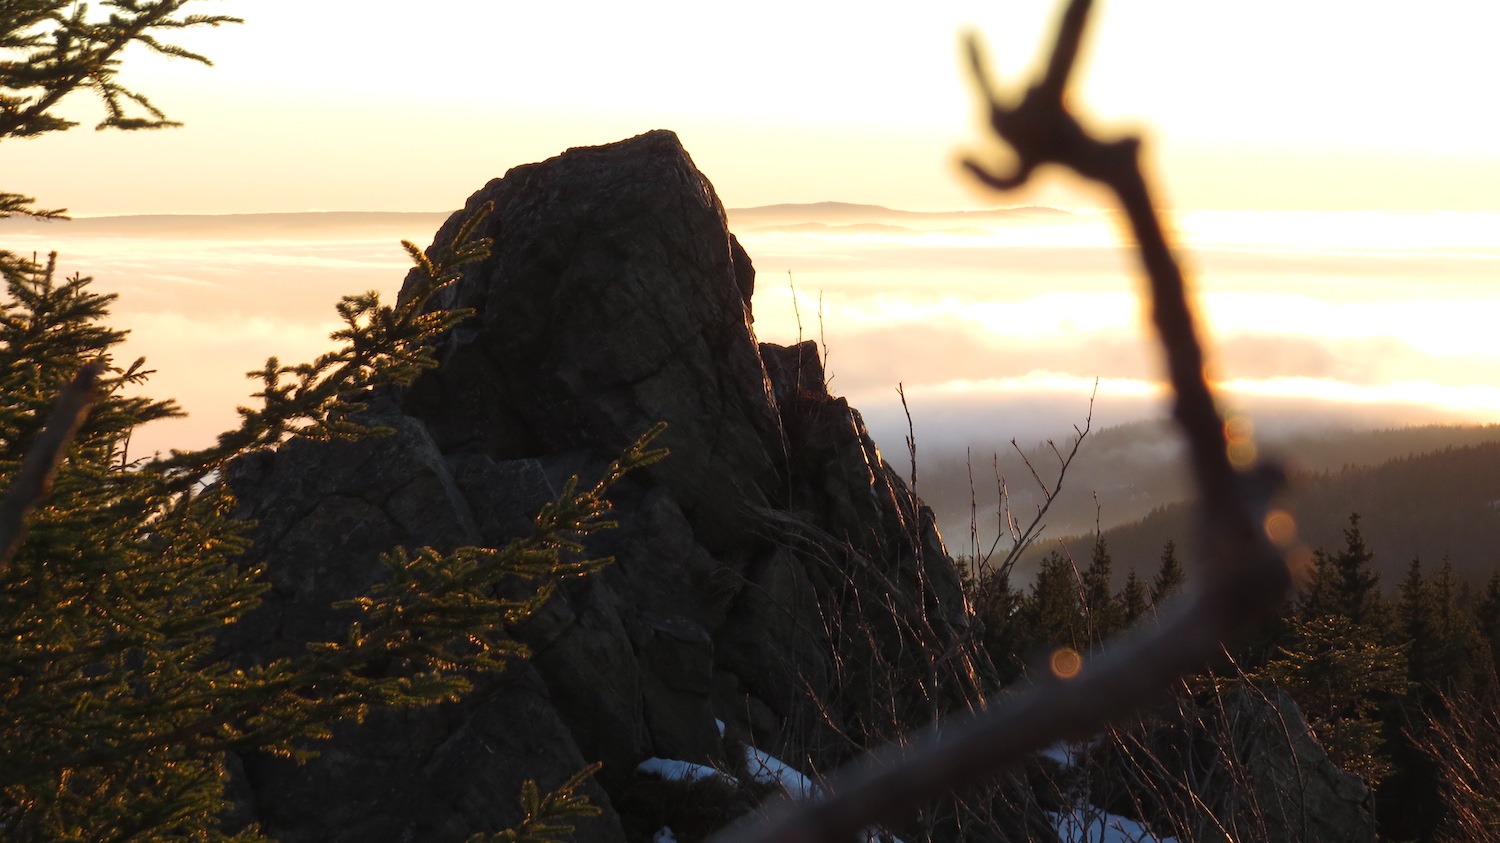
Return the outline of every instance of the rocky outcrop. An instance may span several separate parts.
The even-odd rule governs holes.
[[[882,459],[857,411],[827,391],[814,343],[785,347],[757,343],[751,325],[752,261],[728,231],[720,202],[672,133],[657,131],[609,146],[575,149],[488,183],[436,236],[450,239],[468,210],[495,203],[479,234],[495,239],[492,254],[444,292],[439,306],[475,311],[435,349],[440,365],[407,389],[371,400],[373,420],[396,431],[387,438],[341,443],[295,442],[237,465],[229,476],[247,517],[257,521],[249,562],[266,564],[273,594],[230,643],[249,658],[268,657],[331,636],[348,620],[326,606],[365,589],[381,575],[377,553],[392,546],[498,545],[515,536],[570,475],[592,477],[655,422],[666,421],[669,458],[627,478],[611,494],[620,528],[592,537],[588,552],[616,560],[598,574],[565,585],[540,612],[510,631],[534,653],[459,703],[346,723],[320,757],[303,766],[261,756],[244,759],[241,786],[246,813],[279,840],[455,840],[515,823],[518,784],[531,777],[547,788],[594,759],[605,762],[591,793],[607,812],[580,827],[578,840],[615,841],[643,833],[609,807],[634,788],[636,764],[653,756],[732,766],[718,727],[809,771],[831,769],[873,742],[979,700],[989,666],[972,651],[964,598],[929,512]]]
[[[1224,793],[1222,811],[1243,825],[1253,822],[1264,828],[1263,840],[1296,840],[1308,843],[1375,843],[1377,838],[1372,793],[1360,776],[1340,769],[1328,756],[1289,693],[1279,690],[1266,694],[1247,687],[1235,693],[1225,705],[1224,718],[1235,751],[1248,776],[1243,790]]]
[[[1377,838],[1372,793],[1359,776],[1340,769],[1324,751],[1292,697],[1283,690],[1263,691],[1248,683],[1202,703],[1179,697],[1137,726],[1114,734],[1087,754],[1089,798],[1109,810],[1150,821],[1156,830],[1193,843],[1233,840],[1295,841],[1299,843],[1375,843]]]

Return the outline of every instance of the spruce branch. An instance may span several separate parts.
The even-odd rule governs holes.
[[[179,127],[143,94],[118,82],[122,50],[135,43],[159,54],[207,65],[212,61],[197,52],[159,40],[156,32],[243,22],[229,15],[180,14],[191,0],[154,0],[150,2],[107,0],[100,5],[108,12],[102,20],[90,15],[89,4],[68,0],[9,0],[0,11],[0,139],[32,137],[76,127],[76,121],[57,116],[53,110],[72,93],[86,89],[99,98],[106,114],[96,129],[140,130]],[[62,212],[33,208],[33,198],[14,193],[0,193],[0,219],[13,214],[56,219]]]
[[[433,298],[459,278],[465,266],[488,257],[491,241],[473,234],[493,206],[487,202],[468,217],[453,241],[425,251],[403,242],[418,272],[418,283],[393,305],[384,303],[375,291],[343,298],[335,307],[345,326],[329,335],[339,346],[307,363],[286,366],[273,356],[262,368],[247,374],[262,385],[252,396],[261,400],[261,407],[239,407],[240,427],[219,435],[216,445],[195,451],[175,451],[152,468],[175,478],[181,488],[193,486],[237,456],[258,448],[271,447],[291,435],[317,439],[347,439],[376,431],[354,419],[366,406],[360,399],[376,387],[408,383],[437,364],[429,350],[439,337],[471,314],[467,311],[432,308]]]
[[[481,834],[469,838],[468,843],[556,843],[574,832],[576,819],[598,815],[603,811],[584,795],[577,792],[588,779],[602,768],[602,764],[594,763],[575,774],[544,797],[533,780],[524,781],[520,801],[524,816],[520,824],[514,828],[492,834]]]
[[[527,657],[526,647],[499,632],[537,611],[552,594],[551,581],[587,575],[610,563],[609,559],[570,559],[566,555],[582,551],[581,537],[613,527],[606,494],[626,474],[666,457],[666,450],[647,447],[666,427],[658,423],[607,468],[597,483],[580,493],[576,476],[534,519],[531,532],[500,549],[465,547],[445,555],[426,547],[412,554],[398,548],[382,557],[393,577],[362,597],[335,605],[358,610],[361,616],[343,642],[310,643],[305,656],[242,669],[179,656],[156,667],[184,669],[151,677],[150,693],[118,686],[114,677],[100,677],[73,691],[73,708],[110,710],[115,726],[107,727],[97,719],[87,718],[68,752],[53,749],[35,756],[12,750],[0,770],[0,787],[30,782],[66,770],[120,767],[141,754],[171,749],[199,758],[227,750],[251,749],[298,758],[311,757],[307,741],[329,737],[329,723],[342,718],[362,719],[372,709],[455,700],[470,688],[468,674],[500,672],[511,659]],[[33,706],[24,698],[5,701],[8,712],[65,729],[55,710],[55,689],[46,689]],[[493,588],[508,578],[548,581],[527,599],[497,597]],[[401,675],[369,675],[371,665],[404,665]],[[237,616],[236,604],[197,617]],[[98,661],[108,653],[95,649],[83,654],[86,663]],[[187,629],[159,633],[164,640],[183,636]],[[256,590],[235,594],[238,602],[253,599]]]

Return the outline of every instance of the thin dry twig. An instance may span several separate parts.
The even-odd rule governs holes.
[[[27,518],[49,491],[65,452],[96,399],[96,385],[105,368],[105,362],[100,358],[84,365],[72,381],[60,392],[42,432],[27,452],[15,478],[0,504],[0,572],[7,568],[24,539]]]
[[[904,385],[898,382],[896,387],[906,419],[907,427],[906,443],[910,462],[910,488],[915,493],[918,481],[917,464],[917,450],[912,419],[904,391]]]
[[[971,159],[965,165],[981,181],[1002,191],[1022,186],[1040,163],[1059,163],[1108,187],[1117,196],[1136,239],[1153,303],[1153,321],[1162,344],[1175,397],[1174,415],[1188,441],[1192,472],[1201,497],[1200,538],[1207,564],[1194,590],[1164,615],[1160,624],[1117,643],[1069,680],[1046,678],[1028,692],[991,706],[980,714],[947,721],[906,742],[885,749],[833,777],[833,795],[819,802],[786,808],[769,821],[737,825],[718,838],[725,843],[826,843],[856,839],[863,828],[903,821],[931,799],[986,780],[1009,764],[1058,740],[1086,737],[1117,717],[1167,692],[1175,680],[1208,662],[1230,638],[1278,607],[1291,581],[1286,560],[1268,539],[1262,526],[1281,472],[1267,465],[1242,475],[1229,462],[1224,428],[1204,374],[1204,359],[1182,275],[1167,243],[1138,162],[1139,138],[1102,141],[1087,133],[1066,107],[1064,97],[1092,0],[1072,0],[1065,10],[1044,76],[1013,109],[1001,104],[976,39],[968,44],[976,83],[988,103],[993,131],[1013,148],[1017,161],[1013,174],[1003,176]]]

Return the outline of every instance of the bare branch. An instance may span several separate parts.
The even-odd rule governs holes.
[[[1012,438],[1010,443],[1014,449],[1021,458],[1024,464],[1031,474],[1034,481],[1043,494],[1046,503],[1050,505],[1053,495],[1047,485],[1040,477],[1036,469],[1031,463],[1025,452],[1020,449],[1016,439]],[[1052,444],[1049,439],[1048,444]]]
[[[1076,436],[1067,455],[1063,456],[1052,441],[1047,442],[1059,459],[1059,471],[1056,481],[1050,489],[1043,483],[1027,457],[1021,452],[1022,459],[1044,494],[1044,503],[1038,506],[1036,515],[1024,530],[1018,531],[1016,526],[1012,526],[1012,546],[1006,557],[994,570],[1008,574],[1022,554],[1032,545],[1044,526],[1043,519],[1061,491],[1069,469],[1082,443],[1091,431],[1093,408],[1097,396],[1098,382],[1096,378],[1083,428],[1074,425]],[[986,563],[998,547],[1000,537],[998,533],[985,557]],[[1008,513],[1007,519],[1015,523]],[[1017,444],[1012,440],[1013,448]],[[996,472],[999,477],[997,462]]]
[[[1166,242],[1137,159],[1138,138],[1102,142],[1087,133],[1065,107],[1065,90],[1092,2],[1072,0],[1064,13],[1045,76],[1013,109],[1000,103],[976,39],[968,42],[976,86],[989,104],[993,131],[1012,147],[1018,161],[1013,173],[1004,176],[970,158],[964,163],[980,181],[1002,190],[1021,186],[1040,163],[1059,163],[1108,187],[1120,201],[1138,244],[1153,303],[1153,320],[1165,353],[1169,378],[1176,396],[1174,415],[1188,441],[1193,473],[1202,501],[1200,528],[1207,564],[1196,589],[1168,611],[1159,625],[1116,644],[1069,680],[1048,677],[1027,693],[1009,698],[962,722],[948,721],[904,744],[889,747],[834,777],[832,797],[782,812],[769,823],[738,825],[719,838],[727,843],[846,842],[873,825],[898,823],[930,799],[982,782],[1012,762],[1060,739],[1085,737],[1121,715],[1167,692],[1175,680],[1208,662],[1227,640],[1278,607],[1291,581],[1286,561],[1262,527],[1279,470],[1269,465],[1242,476],[1229,463],[1224,427],[1203,372],[1203,355],[1181,273]]]
[[[49,491],[64,454],[96,398],[95,385],[105,368],[103,359],[96,359],[84,365],[72,381],[60,392],[42,432],[27,452],[16,476],[0,504],[0,572],[7,568],[20,546],[26,531],[26,519]]]

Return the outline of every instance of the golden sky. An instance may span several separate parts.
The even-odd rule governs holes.
[[[148,94],[186,129],[132,135],[78,131],[5,145],[7,186],[83,214],[329,210],[437,210],[455,207],[485,179],[574,146],[609,142],[654,128],[673,128],[730,206],[837,200],[929,209],[996,204],[953,176],[954,153],[975,138],[975,108],[958,59],[958,31],[970,25],[984,33],[1003,78],[1016,84],[1050,31],[1054,2],[939,0],[885,8],[852,2],[484,2],[478,0],[336,3],[297,0],[202,2],[203,9],[243,16],[245,25],[184,33],[183,43],[217,61],[212,69],[142,54],[126,56],[124,80]],[[1496,207],[1500,189],[1500,118],[1490,103],[1500,71],[1500,5],[1490,0],[1315,0],[1263,0],[1253,4],[1174,0],[1102,1],[1075,94],[1105,126],[1149,129],[1152,156],[1169,204],[1183,208],[1472,210]],[[1080,206],[1091,198],[1062,192],[1053,184],[1021,200]],[[93,104],[79,101],[71,109],[88,127],[98,118]]]
[[[998,436],[1066,434],[1101,377],[1102,425],[1156,412],[1155,355],[1140,326],[1132,269],[1111,216],[1093,211],[1094,196],[1045,171],[1034,193],[1001,197],[978,193],[955,172],[954,157],[981,135],[958,53],[960,30],[982,31],[1003,81],[1017,87],[1051,29],[1054,2],[938,0],[888,10],[849,2],[494,3],[464,0],[333,2],[221,0],[202,7],[247,18],[245,25],[186,33],[182,43],[215,59],[213,68],[146,55],[126,56],[124,77],[187,127],[151,133],[90,132],[98,107],[83,99],[69,106],[84,128],[4,145],[5,187],[78,215],[327,211],[446,211],[510,167],[657,128],[674,129],[729,208],[834,200],[924,211],[1039,203],[1080,212],[1055,223],[1042,220],[955,233],[944,219],[867,221],[908,227],[871,237],[852,229],[786,235],[741,215],[730,220],[760,269],[756,330],[765,341],[796,340],[790,272],[809,336],[822,299],[835,386],[877,423],[899,419],[893,386],[904,381],[919,418],[990,427]],[[1290,400],[1354,407],[1365,423],[1500,419],[1500,351],[1489,342],[1500,317],[1500,112],[1490,104],[1500,72],[1500,4],[1492,0],[1207,2],[1203,0],[1103,0],[1075,84],[1075,103],[1104,128],[1142,130],[1216,343],[1215,367],[1237,401]],[[207,441],[251,390],[238,376],[271,355],[303,360],[323,350],[337,296],[374,287],[393,293],[403,274],[399,238],[426,243],[441,216],[363,221],[355,232],[322,218],[291,238],[229,228],[212,234],[59,224],[7,239],[9,249],[62,250],[66,271],[81,270],[121,295],[115,321],[135,332],[125,354],[146,353],[160,370],[150,392],[179,397],[195,416],[144,436],[147,449]],[[1062,413],[1005,409],[1038,394]]]

